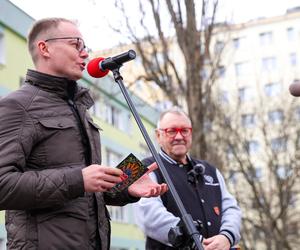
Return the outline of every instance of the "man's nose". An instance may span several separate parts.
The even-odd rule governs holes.
[[[89,56],[89,54],[88,53],[85,49],[80,52],[80,57],[85,58],[83,59],[87,59]]]
[[[183,137],[179,131],[178,130],[174,138],[175,139],[182,139]]]

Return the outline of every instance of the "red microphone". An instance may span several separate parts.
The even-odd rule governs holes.
[[[103,71],[99,65],[101,64],[101,62],[106,58],[100,57],[99,58],[95,58],[90,61],[87,66],[87,70],[88,72],[92,77],[99,78],[106,76],[109,72],[109,70],[108,69],[104,70]]]
[[[87,70],[89,74],[93,77],[98,78],[106,76],[110,70],[114,71],[112,70],[119,69],[122,65],[122,64],[131,60],[135,59],[136,55],[135,51],[134,50],[130,50],[128,51],[123,53],[115,56],[114,57],[102,58],[103,57],[96,58],[90,61],[87,66]]]
[[[289,87],[289,90],[290,94],[296,97],[299,97],[300,95],[300,82],[299,80],[295,80]]]

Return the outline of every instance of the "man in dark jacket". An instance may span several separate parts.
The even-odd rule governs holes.
[[[82,36],[74,22],[60,18],[51,18],[41,20],[35,23],[28,36],[28,45],[36,70],[28,70],[24,86],[20,89],[1,99],[0,106],[0,209],[6,211],[7,249],[81,249],[109,249],[110,228],[109,217],[105,204],[114,205],[124,205],[128,203],[138,201],[140,197],[147,197],[156,196],[166,191],[166,184],[159,185],[151,180],[147,174],[134,183],[124,192],[113,198],[104,193],[121,180],[121,170],[101,165],[99,129],[93,122],[87,111],[93,105],[93,101],[86,89],[77,85],[76,80],[80,79],[88,56]],[[156,167],[152,166],[149,172]]]
[[[192,126],[189,117],[182,111],[175,107],[162,113],[159,120],[156,131],[157,140],[161,148],[159,155],[182,202],[187,211],[192,217],[194,221],[198,220],[202,222],[202,227],[198,227],[200,234],[204,237],[203,244],[205,250],[227,250],[232,246],[238,243],[240,235],[241,211],[232,195],[228,192],[223,178],[221,174],[216,168],[205,161],[192,158],[188,154],[192,144]],[[175,228],[178,224],[180,220],[180,215],[174,200],[169,191],[159,197],[155,197],[148,199],[141,199],[135,206],[136,216],[138,224],[147,236],[146,249],[174,249],[171,245],[168,239],[168,234],[171,228]],[[159,183],[163,183],[164,179],[160,170],[155,170],[151,177]],[[154,161],[153,156],[142,161],[146,164],[150,164]]]

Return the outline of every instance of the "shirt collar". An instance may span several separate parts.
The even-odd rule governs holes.
[[[181,165],[183,164],[179,163],[172,158],[161,148],[159,152],[160,156],[168,162],[172,164]],[[187,153],[186,157],[188,158],[188,162],[191,162],[192,160],[191,158]]]

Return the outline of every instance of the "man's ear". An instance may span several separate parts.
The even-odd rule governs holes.
[[[155,129],[155,134],[157,142],[160,143],[160,137],[161,135],[159,129]]]
[[[49,57],[49,54],[48,47],[45,41],[38,41],[37,44],[38,53],[42,56],[47,57]]]
[[[155,129],[155,135],[157,139],[159,136],[159,130],[157,129]]]

